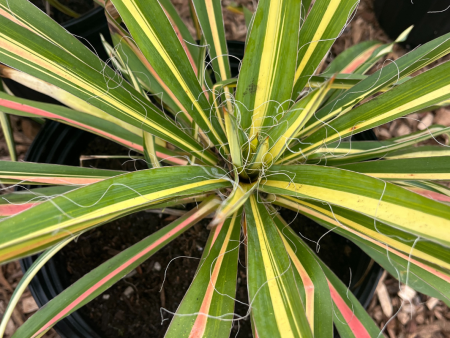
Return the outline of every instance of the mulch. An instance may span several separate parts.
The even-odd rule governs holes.
[[[369,313],[380,328],[385,327],[385,336],[392,338],[450,338],[450,308],[440,301],[416,292],[407,286],[399,285],[398,281],[390,275],[385,273],[380,281],[375,294],[368,308]],[[359,42],[371,39],[387,42],[390,40],[377,24],[373,10],[371,0],[362,0],[354,18],[345,29],[335,43],[327,60],[328,62],[342,51]],[[424,129],[432,124],[442,124],[450,127],[450,109],[442,108],[436,111],[409,115],[407,119],[400,119],[374,129],[380,140],[405,135],[415,131]],[[245,6],[251,10],[255,9],[255,1],[249,0],[223,0],[226,33],[229,40],[244,40],[246,33],[245,21],[243,16],[225,8],[231,5],[240,5]],[[0,266],[0,316],[4,311],[13,291],[23,276],[19,263],[16,261]],[[28,119],[12,117],[12,123],[15,134],[16,148],[19,159],[23,159],[27,150],[39,129],[39,125]],[[10,337],[21,324],[37,310],[37,306],[28,289],[23,295],[7,327],[6,337]],[[172,0],[193,33],[195,32],[193,24],[189,19],[189,11],[186,0]],[[9,157],[4,138],[0,130],[0,160],[7,160]],[[384,59],[395,60],[407,51],[398,46]],[[55,338],[59,336],[51,330],[45,337]],[[439,142],[449,144],[448,138],[441,138]],[[435,141],[427,141],[428,144],[435,144]],[[383,60],[373,68],[381,66]]]

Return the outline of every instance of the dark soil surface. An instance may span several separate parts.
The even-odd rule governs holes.
[[[30,0],[32,3],[44,12],[45,12],[56,21],[61,24],[74,18],[70,16],[61,12],[57,9],[51,6],[45,6],[45,0]],[[83,14],[94,8],[95,4],[92,0],[58,0],[61,4],[71,9],[79,14]]]

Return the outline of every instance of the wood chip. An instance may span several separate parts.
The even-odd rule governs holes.
[[[436,309],[436,310],[433,311],[434,314],[437,319],[444,319],[444,317],[441,312]]]
[[[425,321],[425,315],[424,313],[420,313],[415,317],[415,321],[420,325],[424,323]]]
[[[414,113],[409,115],[403,120],[411,127],[416,127],[416,126],[418,123],[419,118],[419,114],[418,113]]]
[[[36,303],[36,302],[33,297],[27,297],[22,300],[22,305],[23,313],[28,314],[37,310],[38,310],[38,306]]]
[[[394,136],[398,137],[400,136],[404,136],[410,134],[412,131],[410,127],[405,123],[401,123],[398,127],[399,128],[396,128],[394,132]]]
[[[406,325],[411,319],[411,315],[407,313],[403,312],[399,312],[397,316],[397,317],[401,324]]]
[[[387,130],[383,128],[378,128],[377,127],[376,132],[377,137],[383,140],[391,138],[391,135],[388,130]]]
[[[437,109],[436,115],[434,121],[435,124],[438,124],[446,126],[450,126],[450,109],[446,108],[442,108],[438,110]]]
[[[413,289],[410,287],[406,285],[404,285],[401,287],[401,291],[398,292],[398,296],[407,301],[412,301],[417,292]]]
[[[13,335],[16,330],[15,324],[14,323],[12,319],[10,319],[7,324],[5,331],[5,335],[10,337],[11,336]]]
[[[7,280],[4,276],[3,271],[1,265],[0,268],[0,284],[4,286],[8,291],[12,292],[14,291],[13,289]]]
[[[439,299],[432,297],[427,300],[426,305],[427,306],[429,310],[433,310],[435,306],[439,303]]]
[[[379,283],[376,290],[377,295],[382,309],[385,316],[389,318],[393,315],[393,308],[389,294],[385,284],[383,283]]]
[[[424,130],[426,129],[433,124],[434,117],[432,113],[428,113],[421,121],[418,125],[417,129],[418,128],[420,130]]]

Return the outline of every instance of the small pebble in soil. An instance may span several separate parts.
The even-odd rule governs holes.
[[[109,294],[105,294],[102,296],[103,300],[107,300],[111,297],[110,296]]]
[[[161,269],[161,264],[159,262],[155,262],[154,267],[153,265],[153,270],[158,271],[162,270]]]
[[[132,297],[131,296],[134,292],[134,288],[130,286],[129,286],[124,290],[123,295],[126,296],[128,298]]]

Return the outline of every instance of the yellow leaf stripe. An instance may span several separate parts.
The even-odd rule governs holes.
[[[173,93],[170,89],[162,80],[136,45],[117,23],[111,14],[107,10],[107,16],[108,22],[113,31],[113,35],[115,32],[125,44],[131,49],[146,68],[150,72],[154,78],[158,83],[166,92],[169,96],[179,108],[190,122],[192,118],[186,111],[186,110],[178,99]]]
[[[305,69],[308,63],[316,48],[320,42],[325,31],[332,19],[341,1],[342,0],[331,0],[326,11],[325,12],[319,25],[317,28],[316,32],[313,37],[311,43],[307,47],[307,50],[300,62],[295,75],[295,82],[296,82]],[[299,46],[299,48],[306,47],[306,46]]]
[[[450,232],[446,231],[450,225],[450,221],[444,218],[423,212],[421,210],[409,208],[399,205],[387,202],[382,200],[380,190],[380,199],[371,198],[366,196],[315,186],[285,182],[281,181],[267,180],[264,185],[259,188],[263,190],[266,186],[286,190],[286,194],[292,193],[296,196],[304,196],[324,201],[353,210],[371,217],[375,217],[379,220],[387,224],[392,224],[409,232],[413,231],[416,233],[421,234],[426,238],[433,238],[438,242],[443,242],[450,243]]]
[[[127,210],[132,210],[139,206],[148,205],[157,201],[160,202],[161,200],[190,189],[206,186],[212,183],[216,183],[227,182],[223,179],[213,179],[200,182],[188,184],[169,189],[163,190],[140,196],[116,203],[107,206],[85,214],[79,217],[74,218],[52,225],[28,235],[10,241],[0,245],[0,252],[9,247],[34,238],[51,234],[53,237],[61,233],[65,236],[69,235],[65,229],[78,224],[100,219],[107,220],[116,217],[119,210],[122,214]]]
[[[164,134],[168,135],[188,149],[194,150],[186,141],[166,129],[161,125],[156,124],[145,116],[139,113],[132,107],[118,100],[107,91],[91,82],[86,81],[83,77],[79,76],[76,72],[72,72],[68,69],[61,66],[55,62],[45,59],[33,50],[1,33],[0,34],[0,48],[4,48],[4,53],[18,61],[24,64],[27,59],[26,65],[46,74],[47,75],[77,90],[82,91],[87,95],[97,97],[114,109],[119,109],[126,113],[135,120],[143,124],[148,125],[152,128]],[[40,68],[34,65],[38,65],[42,68]],[[152,109],[149,105],[147,108]]]
[[[346,134],[354,134],[358,132],[369,128],[366,127],[382,120],[387,119],[392,116],[411,110],[425,103],[430,102],[439,97],[448,95],[450,91],[450,85],[447,85],[427,94],[389,111],[374,117],[366,121],[361,122],[347,130],[340,131],[339,133],[335,133],[320,141],[309,146],[302,150],[303,154],[307,156],[313,152],[321,144],[327,144],[340,138],[348,135]],[[291,155],[285,158],[297,156],[297,154]]]
[[[56,86],[30,75],[2,65],[0,65],[0,74],[3,76],[20,83],[28,87],[51,97],[57,100],[71,108],[102,119],[120,126],[125,129],[137,135],[142,135],[142,130],[134,126],[124,122],[79,98],[74,95],[67,92]]]
[[[230,195],[223,203],[219,210],[217,212],[216,218],[212,221],[211,226],[214,226],[224,221],[230,214],[234,212],[244,204],[249,196],[257,186],[257,182],[248,184],[240,183],[235,185],[234,189]]]
[[[217,28],[216,18],[213,5],[212,0],[205,0],[206,10],[207,10],[211,33],[213,37],[213,41],[217,56],[217,62],[218,62],[221,81],[227,80],[228,78],[227,72],[225,67],[224,58],[228,57],[223,55],[223,53]],[[227,101],[227,108],[230,114],[233,112],[232,102],[231,104],[232,97],[230,91],[228,87],[223,87],[224,91],[225,97]]]
[[[259,244],[261,248],[261,255],[263,259],[267,283],[271,298],[278,329],[283,338],[295,338],[294,331],[301,336],[301,331],[299,325],[295,319],[295,315],[293,318],[295,322],[295,327],[292,327],[288,314],[286,310],[286,306],[289,308],[291,313],[295,313],[289,297],[284,296],[288,293],[285,286],[281,278],[277,278],[285,271],[281,271],[275,261],[274,254],[271,249],[271,239],[267,237],[267,234],[264,229],[263,221],[259,212],[256,198],[253,194],[249,199],[250,201],[256,227],[257,228]]]
[[[131,14],[152,44],[156,49],[180,84],[196,109],[215,137],[222,145],[224,142],[210,122],[203,109],[200,105],[197,98],[194,95],[176,66],[175,61],[171,59],[163,45],[157,36],[142,12],[139,8],[134,0],[121,0],[127,7],[127,9]]]
[[[450,156],[450,150],[443,149],[439,147],[440,148],[436,147],[439,149],[435,150],[420,151],[401,154],[396,155],[395,153],[391,155],[388,155],[384,158],[389,159],[393,159],[414,158],[431,157]]]
[[[266,31],[264,39],[257,83],[257,89],[254,104],[255,109],[253,113],[252,124],[250,132],[250,140],[259,132],[261,126],[264,122],[266,116],[272,89],[275,78],[275,70],[277,69],[281,51],[280,45],[282,44],[281,38],[283,35],[284,24],[283,7],[283,1],[270,1],[270,5],[267,11],[268,15]]]
[[[217,24],[213,4],[213,0],[205,0],[206,9],[208,14],[208,17],[210,25],[209,29],[210,29],[213,37],[213,41],[217,56],[217,61],[219,65],[219,69],[222,82],[228,78],[224,62],[223,52],[221,46],[219,35],[217,28]],[[226,86],[224,90],[229,92]]]
[[[411,252],[411,245],[404,244],[393,237],[388,236],[376,231],[363,226],[343,216],[336,212],[332,212],[329,207],[320,206],[289,196],[275,196],[276,200],[274,203],[281,205],[287,208],[298,212],[302,212],[323,220],[329,223],[352,233],[380,246],[383,243],[388,245],[389,247],[394,248],[409,255]],[[450,271],[450,263],[419,250],[418,248],[414,248],[412,255],[413,256],[432,263],[447,269]]]

